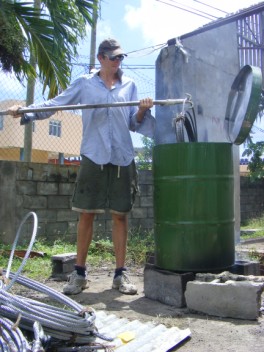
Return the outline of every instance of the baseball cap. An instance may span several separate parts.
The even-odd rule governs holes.
[[[101,42],[98,49],[98,54],[100,53],[104,53],[109,55],[112,56],[123,55],[127,56],[122,49],[120,45],[115,39],[109,38]]]

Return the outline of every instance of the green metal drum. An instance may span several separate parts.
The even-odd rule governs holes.
[[[232,144],[240,144],[244,142],[252,127],[258,112],[262,89],[262,73],[260,67],[246,65],[240,71],[232,84],[228,99],[224,124],[229,143],[181,143],[157,145],[153,151],[154,203],[155,265],[161,268],[174,271],[216,271],[230,268],[234,263],[235,258],[234,229],[234,186]]]
[[[234,238],[234,185],[232,147],[232,143],[202,143],[182,143],[158,145],[154,147],[153,154],[154,198],[155,266],[172,271],[193,271],[193,272],[222,270],[228,268],[234,264],[235,257]]]

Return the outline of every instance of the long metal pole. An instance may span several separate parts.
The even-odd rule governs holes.
[[[99,108],[120,107],[135,106],[139,106],[140,102],[141,101],[132,101],[128,102],[120,102],[100,104],[84,104],[70,105],[54,106],[50,107],[20,108],[17,113],[27,113],[34,112],[32,113],[38,112],[55,111],[70,110],[93,109]],[[191,108],[193,105],[192,101],[188,98],[186,99],[175,99],[159,100],[155,100],[153,101],[153,105],[157,105],[166,106],[180,104],[189,104]],[[9,113],[8,109],[3,111],[0,111],[0,116],[3,115],[8,115]]]

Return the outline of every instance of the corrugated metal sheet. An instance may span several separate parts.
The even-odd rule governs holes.
[[[191,333],[189,329],[181,330],[176,327],[167,328],[166,326],[162,324],[156,325],[150,322],[143,323],[138,320],[129,321],[128,319],[123,318],[119,318],[112,314],[107,314],[103,311],[96,311],[96,326],[98,329],[99,333],[108,337],[115,338],[113,342],[106,343],[106,341],[98,338],[95,342],[105,345],[113,346],[119,352],[166,352],[175,347],[184,340],[191,336]],[[127,332],[133,334],[134,338],[130,341],[125,343],[117,336]]]

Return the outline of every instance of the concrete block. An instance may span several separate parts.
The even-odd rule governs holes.
[[[47,208],[52,209],[70,209],[71,197],[67,196],[60,196],[56,195],[58,196],[49,196],[48,199],[48,204]]]
[[[152,252],[147,252],[146,255],[146,263],[151,264],[153,264],[154,266],[155,262],[155,254],[151,251]]]
[[[264,282],[240,281],[234,281],[230,280],[223,283],[213,281],[211,282],[192,281],[187,283],[187,288],[185,294],[187,307],[191,310],[205,314],[227,318],[254,320],[258,319],[260,314],[261,300],[261,294],[264,289]]]
[[[165,270],[159,269],[151,264],[146,264],[144,271],[144,293],[146,297],[163,303],[177,307],[185,307],[186,305],[184,293],[185,291],[187,282],[194,279],[194,273],[185,273],[181,274]]]
[[[62,209],[57,211],[57,220],[58,222],[63,221],[68,221],[66,222],[73,221],[78,221],[78,213],[69,209]]]
[[[250,276],[248,275],[260,276],[260,263],[257,261],[253,261],[239,260],[235,262],[234,266],[231,267],[229,271],[232,273],[241,275]]]
[[[65,222],[48,222],[46,225],[46,230],[49,235],[50,238],[55,237],[59,235],[61,236],[62,235],[66,234],[68,230],[68,222],[64,221]]]
[[[62,253],[64,254],[60,254],[52,256],[52,277],[61,279],[62,280],[67,280],[68,276],[74,269],[74,265],[76,261],[76,258],[77,254],[75,253]]]
[[[37,191],[38,195],[57,195],[58,193],[58,184],[54,182],[38,182],[37,185]]]
[[[153,196],[141,196],[140,203],[141,207],[152,207],[153,203]]]
[[[67,195],[72,196],[74,188],[74,184],[72,183],[60,183],[59,186],[59,194],[62,195]]]
[[[39,209],[46,209],[47,207],[47,197],[45,196],[32,196],[24,195],[23,198],[23,208],[30,209],[38,210]]]
[[[29,195],[36,195],[37,193],[37,182],[30,181],[24,180],[20,181],[17,181],[16,184],[16,188],[17,194],[24,195],[24,194]]]
[[[131,211],[131,217],[134,218],[138,218],[143,219],[147,218],[147,208],[138,208],[134,207]]]

